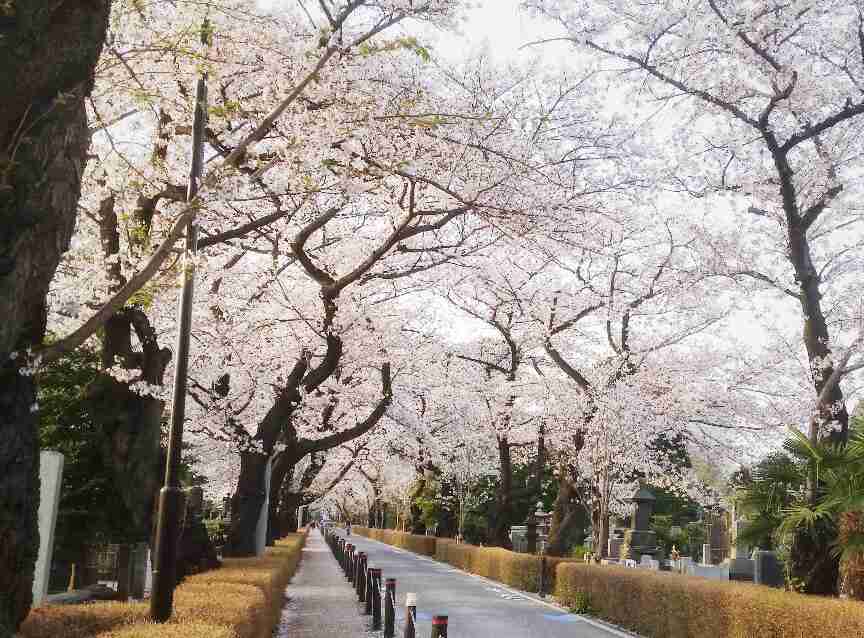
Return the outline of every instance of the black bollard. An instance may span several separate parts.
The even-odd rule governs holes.
[[[351,583],[352,577],[353,564],[354,554],[354,548],[353,544],[349,544],[345,564],[345,575],[347,580]]]
[[[395,638],[395,615],[396,593],[396,579],[392,578],[388,578],[385,582],[384,615],[384,638]]]
[[[416,621],[416,603],[417,601],[415,593],[406,593],[406,614],[404,626],[403,638],[416,638],[416,631],[415,627]]]
[[[365,566],[366,556],[365,552],[359,552],[357,564],[355,572],[355,588],[359,602],[364,602],[364,584]]]
[[[430,638],[447,638],[448,622],[448,615],[434,615],[432,621],[432,630]]]
[[[372,573],[374,568],[369,567],[366,571],[365,580],[365,600],[364,615],[372,615],[373,597],[373,577]]]
[[[381,569],[379,568],[371,569],[373,578],[372,615],[372,629],[376,631],[381,629],[382,620],[381,615],[382,592],[381,591]]]

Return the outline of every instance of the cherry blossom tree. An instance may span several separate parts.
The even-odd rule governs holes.
[[[36,391],[33,375],[21,373],[30,365],[24,353],[41,345],[45,332],[48,287],[62,254],[67,250],[76,220],[82,173],[90,143],[85,102],[93,87],[94,68],[104,43],[111,4],[107,0],[62,3],[35,0],[31,2],[7,2],[0,6],[0,76],[8,90],[0,109],[0,309],[0,445],[0,463],[4,469],[0,489],[0,636],[13,635],[28,612],[32,601],[32,581],[38,546],[37,514],[39,497]]]

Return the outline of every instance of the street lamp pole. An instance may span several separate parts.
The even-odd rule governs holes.
[[[197,226],[193,215],[186,230],[186,240],[183,263],[183,277],[179,313],[179,326],[172,400],[172,407],[164,483],[159,495],[150,609],[150,618],[155,622],[166,622],[172,614],[180,529],[184,497],[179,481],[179,467],[181,458],[191,325],[197,245]],[[203,165],[203,143],[207,106],[207,74],[203,73],[197,83],[196,100],[193,124],[192,158],[186,198],[188,204],[196,198]],[[207,23],[202,28],[202,44],[208,44]]]

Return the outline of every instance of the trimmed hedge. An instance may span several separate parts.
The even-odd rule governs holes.
[[[482,547],[461,543],[457,544],[455,540],[438,538],[435,557],[442,562],[446,562],[464,571],[470,572],[527,592],[538,592],[541,561],[537,555],[515,552],[497,547]],[[544,591],[552,591],[555,585],[556,568],[559,564],[574,562],[575,559],[552,557],[546,556],[546,566]]]
[[[260,558],[225,558],[221,568],[187,577],[176,589],[174,596],[174,614],[169,622],[157,625],[148,621],[149,603],[102,602],[82,605],[46,606],[33,609],[19,631],[20,638],[187,638],[269,638],[279,618],[283,604],[283,590],[297,569],[306,534],[292,534],[278,541]]]
[[[720,582],[668,573],[575,563],[558,565],[555,596],[565,606],[574,607],[579,592],[587,593],[592,613],[613,623],[633,630],[648,638],[808,638],[817,636],[821,638],[864,636],[864,603],[797,594],[756,585],[732,582]]]
[[[499,547],[482,547],[461,543],[457,544],[453,539],[414,535],[401,532],[362,527],[352,527],[352,531],[360,535],[421,554],[434,557],[440,561],[448,563],[464,571],[479,575],[527,592],[539,592],[540,558],[535,555],[513,552]],[[547,557],[545,591],[552,591],[555,585],[555,576],[557,564],[575,561],[574,559]]]
[[[435,556],[436,550],[436,537],[410,534],[406,532],[400,532],[395,530],[360,527],[356,527],[352,526],[352,533],[356,533],[362,536],[430,557]]]

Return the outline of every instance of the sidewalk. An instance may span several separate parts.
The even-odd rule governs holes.
[[[274,638],[361,638],[367,635],[367,620],[360,614],[355,591],[347,581],[323,539],[319,529],[309,531],[303,553],[300,568],[285,591],[286,601]]]

